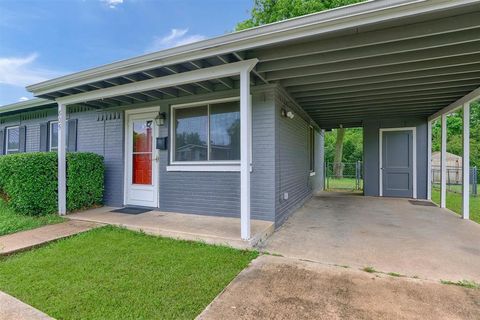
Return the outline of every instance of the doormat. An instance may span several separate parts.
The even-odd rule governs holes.
[[[133,207],[124,207],[124,208],[112,210],[111,212],[121,213],[128,214],[137,215],[135,214],[140,214],[152,211],[153,210],[143,208]]]
[[[437,207],[437,205],[432,202],[428,201],[411,200],[409,200],[410,203],[414,205],[425,206]]]

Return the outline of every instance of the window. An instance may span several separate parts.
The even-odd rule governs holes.
[[[6,154],[20,153],[20,131],[18,126],[15,127],[11,127],[7,128],[6,133]]]
[[[233,161],[238,162],[240,159],[240,109],[238,101],[228,101],[194,106],[190,107],[173,107],[172,111],[173,115],[172,138],[173,136],[173,162],[218,162]]]
[[[310,172],[315,172],[315,132],[314,128],[310,127],[309,130],[309,150],[310,168]]]
[[[49,150],[52,151],[58,151],[58,121],[53,121],[49,123]]]

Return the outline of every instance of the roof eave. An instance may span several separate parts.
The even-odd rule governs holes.
[[[408,15],[417,14],[475,3],[478,0],[460,0],[453,2],[449,0],[386,0],[384,1],[372,1],[326,11],[237,32],[198,42],[161,51],[113,63],[28,86],[27,90],[38,96],[50,92],[105,79],[123,74],[126,74],[170,64],[179,63],[190,60],[199,59],[214,55],[249,49],[256,47],[308,36],[379,22]]]
[[[0,114],[9,113],[17,111],[22,110],[39,107],[46,105],[52,104],[52,101],[50,100],[38,98],[34,98],[26,101],[23,101],[7,105],[1,106],[0,107]]]

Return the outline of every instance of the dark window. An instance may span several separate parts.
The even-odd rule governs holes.
[[[6,154],[19,153],[20,151],[20,129],[17,125],[17,127],[11,127],[7,128],[6,133]]]
[[[239,101],[230,102],[214,103],[202,106],[173,108],[174,125],[174,161],[235,161],[240,160],[240,122]]]
[[[57,151],[58,149],[58,122],[54,121],[51,121],[49,125],[50,134],[49,137],[50,137],[49,146],[50,151]]]

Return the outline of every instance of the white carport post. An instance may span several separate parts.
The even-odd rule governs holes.
[[[431,167],[432,161],[432,121],[428,119],[427,126],[427,200],[431,200],[432,198],[431,192],[432,184],[432,165]]]
[[[462,173],[463,177],[462,181],[463,185],[462,190],[462,215],[463,219],[469,219],[469,215],[470,207],[469,209],[470,202],[469,204],[470,197],[469,193],[470,181],[470,103],[468,102],[463,105],[463,142]]]
[[[66,140],[67,136],[66,131],[66,105],[58,102],[58,211],[59,215],[66,215]]]
[[[446,208],[446,181],[447,177],[446,158],[447,136],[447,114],[445,113],[441,115],[441,179],[440,194],[441,192],[440,199],[440,208]]]
[[[240,72],[240,140],[241,144],[240,185],[240,199],[241,233],[241,238],[244,240],[249,240],[251,235],[250,208],[250,170],[251,148],[251,113],[250,80],[250,69],[245,69]]]

